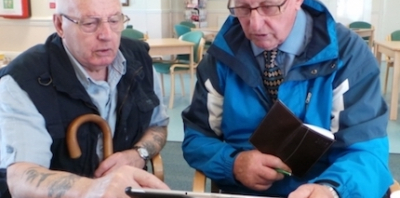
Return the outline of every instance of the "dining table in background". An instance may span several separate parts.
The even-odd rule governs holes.
[[[372,48],[373,46],[374,33],[375,29],[373,28],[369,29],[350,29],[352,30],[356,33],[361,37],[367,37],[369,38],[368,43],[369,47]]]
[[[194,87],[194,56],[193,52],[194,46],[195,44],[191,42],[180,40],[177,38],[149,38],[144,41],[148,43],[150,47],[150,48],[149,52],[150,56],[157,56],[172,55],[185,54],[189,54],[190,58],[189,61],[190,69],[190,98],[192,98]]]
[[[393,58],[393,64],[392,84],[391,95],[390,108],[390,112],[389,116],[390,120],[397,120],[398,110],[398,97],[399,91],[400,69],[400,41],[379,41],[375,40],[374,43],[374,50],[375,56],[379,63],[381,62],[382,58],[382,54],[386,54],[385,55]]]
[[[202,31],[204,33],[204,37],[206,41],[210,41],[212,42],[219,31],[221,29],[218,27],[203,27],[199,28],[192,28],[192,31]]]

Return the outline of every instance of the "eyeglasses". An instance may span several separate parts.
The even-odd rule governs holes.
[[[238,17],[246,17],[250,15],[252,11],[253,10],[257,10],[258,13],[263,16],[273,16],[277,15],[281,13],[281,8],[287,1],[288,0],[284,0],[280,5],[260,5],[257,7],[252,8],[247,6],[230,7],[231,3],[231,0],[229,0],[228,3],[228,10],[229,10],[231,15]]]
[[[110,27],[110,29],[114,31],[115,32],[120,32],[124,29],[123,24],[129,21],[131,19],[126,15],[122,14],[118,14],[113,16],[108,17],[106,21],[105,20],[104,22],[102,18],[97,18],[91,17],[83,18],[76,20],[75,20],[68,16],[64,14],[59,14],[64,17],[70,21],[78,25],[83,32],[90,33],[96,32],[100,26],[101,23],[109,23]]]

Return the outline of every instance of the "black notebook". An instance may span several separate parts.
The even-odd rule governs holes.
[[[332,132],[316,126],[305,124],[294,115],[279,99],[271,108],[266,116],[252,135],[250,141],[260,152],[273,155],[278,157],[291,168],[293,175],[300,177],[304,176],[306,173],[324,153],[328,150],[335,140]]]

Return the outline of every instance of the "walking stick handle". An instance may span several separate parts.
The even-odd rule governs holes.
[[[94,114],[84,114],[74,119],[68,127],[67,132],[66,139],[67,143],[67,147],[71,158],[75,159],[80,157],[82,153],[78,143],[77,136],[77,132],[79,127],[83,124],[87,122],[93,122],[97,124],[101,129],[103,134],[103,148],[104,160],[108,157],[113,153],[112,138],[111,132],[110,128],[108,124],[103,118],[98,115]]]

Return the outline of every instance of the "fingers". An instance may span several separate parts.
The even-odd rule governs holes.
[[[115,167],[117,163],[117,160],[113,159],[115,158],[114,155],[112,155],[106,159],[102,162],[101,162],[99,166],[96,170],[94,174],[94,175],[96,178],[101,177],[105,175],[106,175],[113,170],[113,167]]]
[[[140,186],[144,188],[163,189],[168,190],[170,189],[165,183],[160,180],[155,176],[143,170],[137,168],[133,168],[134,170],[133,178]]]
[[[297,188],[296,190],[289,194],[288,198],[330,198],[333,196],[332,194],[327,187],[317,184],[304,184]]]
[[[306,198],[310,197],[313,189],[312,186],[308,185],[303,185],[301,186],[291,193],[289,194],[288,198]]]

